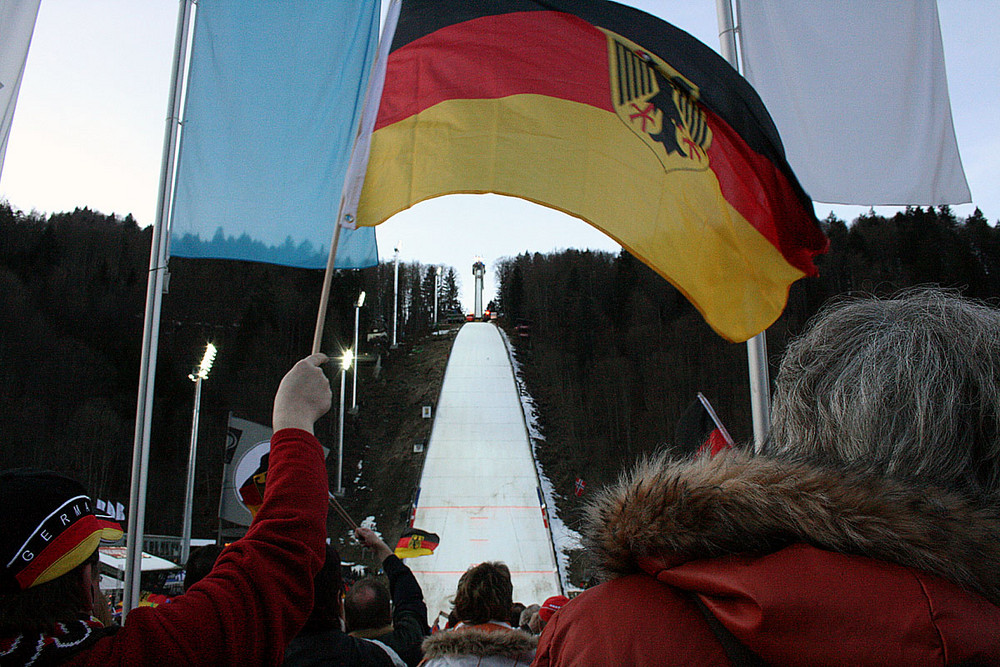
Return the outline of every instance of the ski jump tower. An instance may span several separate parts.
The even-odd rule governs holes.
[[[474,317],[477,321],[483,319],[483,305],[482,300],[483,282],[485,271],[485,265],[479,258],[472,267],[475,278],[474,297]]]

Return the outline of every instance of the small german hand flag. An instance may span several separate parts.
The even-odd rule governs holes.
[[[394,552],[398,558],[408,558],[433,554],[434,549],[439,545],[439,535],[418,529],[408,529],[403,533],[398,542]]]

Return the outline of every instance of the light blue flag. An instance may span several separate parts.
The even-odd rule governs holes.
[[[171,233],[171,255],[182,257],[240,259],[307,268],[325,268],[345,174],[362,107],[364,94],[378,36],[379,0],[198,0],[180,148]],[[374,228],[341,231],[335,268],[362,268],[378,264]]]

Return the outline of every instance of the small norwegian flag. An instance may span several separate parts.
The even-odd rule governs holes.
[[[582,478],[575,479],[574,492],[577,497],[582,496],[586,488],[586,484]]]

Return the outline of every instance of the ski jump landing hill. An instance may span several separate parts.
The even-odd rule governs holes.
[[[414,517],[414,527],[438,534],[441,543],[432,554],[407,561],[423,589],[431,625],[441,612],[449,613],[460,576],[472,565],[487,561],[503,561],[511,571],[515,601],[540,604],[548,597],[562,592],[550,534],[542,509],[536,471],[520,401],[506,347],[496,326],[486,323],[467,323],[459,330],[449,358],[424,463]]]

